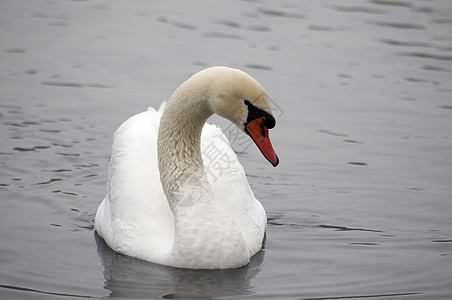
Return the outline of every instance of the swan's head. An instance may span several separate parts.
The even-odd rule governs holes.
[[[270,141],[268,130],[273,128],[276,124],[275,119],[271,113],[271,104],[267,95],[263,88],[256,80],[246,73],[242,71],[225,67],[213,67],[200,72],[203,75],[207,75],[211,80],[209,84],[208,104],[212,112],[228,119],[251,138],[264,156],[274,167],[278,165],[279,161]]]

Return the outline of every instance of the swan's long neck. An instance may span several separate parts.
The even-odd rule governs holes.
[[[192,85],[185,83],[175,91],[168,103],[160,122],[158,138],[158,156],[160,176],[162,186],[171,208],[175,212],[179,206],[190,206],[197,202],[202,193],[211,193],[210,187],[203,166],[201,150],[201,135],[202,129],[207,119],[212,113],[207,105],[207,95],[198,89],[194,89]]]

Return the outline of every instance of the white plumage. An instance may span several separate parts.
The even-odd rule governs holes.
[[[204,97],[205,85],[201,85],[204,90],[194,91],[192,87],[213,76],[230,76],[229,81],[235,76],[242,80],[245,73],[233,69],[216,67],[208,69],[211,74],[195,75],[180,87],[173,95],[165,110],[165,102],[157,112],[151,108],[147,111],[133,116],[123,123],[115,133],[110,162],[106,197],[99,206],[95,220],[95,229],[112,249],[120,253],[152,262],[176,267],[206,269],[239,267],[248,263],[251,257],[261,249],[266,225],[266,214],[261,204],[253,195],[242,167],[225,136],[217,126],[205,123],[208,113],[198,117],[186,107],[200,105],[201,111],[210,105],[208,97]],[[196,134],[190,135],[197,127],[191,123],[203,123],[200,147],[197,151]],[[175,126],[174,130],[160,127],[162,116],[167,119],[165,126]],[[233,121],[245,123],[246,115],[241,114]],[[256,91],[252,90],[249,95],[258,99]],[[219,93],[224,93],[226,89],[215,87]],[[203,163],[195,159],[201,153]],[[255,81],[249,79],[250,85],[257,85]],[[192,94],[181,97],[182,92]],[[231,106],[238,105],[229,99]],[[161,135],[168,135],[159,139],[159,128]],[[181,110],[178,116],[176,110]]]

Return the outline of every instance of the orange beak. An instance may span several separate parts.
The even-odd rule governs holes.
[[[257,146],[266,159],[275,167],[279,164],[279,160],[273,148],[269,138],[268,129],[265,125],[264,121],[266,117],[261,117],[251,121],[247,124],[245,130],[250,136]]]

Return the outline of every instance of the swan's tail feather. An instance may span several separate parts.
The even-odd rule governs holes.
[[[166,101],[163,101],[160,106],[158,110],[159,113],[162,114],[163,114],[164,109],[165,110],[167,103]]]

